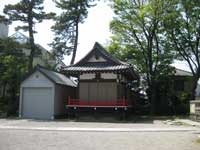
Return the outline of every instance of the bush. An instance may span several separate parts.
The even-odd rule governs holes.
[[[7,96],[7,98],[6,96],[3,100],[1,97],[0,102],[0,113],[7,114],[7,116],[9,116],[16,115],[18,111],[19,100],[18,96],[16,99],[12,99],[12,98]]]

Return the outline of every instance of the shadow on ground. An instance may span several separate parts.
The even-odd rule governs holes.
[[[154,120],[159,120],[163,121],[168,120],[173,120],[178,118],[182,118],[186,119],[189,117],[187,116],[139,116],[133,115],[124,117],[120,116],[115,116],[106,114],[102,115],[91,115],[85,114],[83,115],[75,116],[71,116],[65,117],[67,116],[62,116],[53,120],[34,119],[29,119],[26,121],[43,122],[66,122],[70,121],[77,122],[93,122],[98,123],[96,122],[103,123],[134,123],[153,124],[154,122]],[[13,120],[19,120],[22,118],[14,117],[7,117],[9,118],[4,118],[4,119],[12,121]]]

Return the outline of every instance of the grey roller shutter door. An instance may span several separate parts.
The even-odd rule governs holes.
[[[28,118],[46,119],[51,119],[53,112],[53,108],[55,108],[51,105],[53,105],[52,88],[24,88],[23,91],[23,95],[22,108],[23,112],[22,113],[23,117]]]

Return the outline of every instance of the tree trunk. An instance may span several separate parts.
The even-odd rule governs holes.
[[[30,46],[31,50],[29,58],[28,71],[30,72],[33,68],[33,60],[35,52],[35,48],[34,41],[33,32],[30,28],[29,33],[30,41],[29,39],[30,42]]]
[[[192,90],[191,93],[192,91],[191,96],[191,100],[195,100],[196,92],[197,85],[198,83],[199,77],[195,75],[196,76],[193,76]]]
[[[72,54],[72,58],[70,63],[71,65],[74,64],[75,59],[77,50],[78,43],[79,29],[79,17],[78,15],[76,22],[76,31],[75,35],[76,33],[75,37],[74,48]]]
[[[150,111],[150,115],[153,115],[151,116],[155,115],[156,109],[156,98],[155,100],[156,96],[155,98],[156,90],[156,88],[154,84],[152,82],[152,86],[151,84],[150,89],[149,93],[150,91],[149,95],[149,99],[151,104]]]
[[[150,85],[148,85],[150,89],[149,90],[150,93],[149,94],[150,104],[151,102],[150,114],[153,115],[155,114],[155,84],[154,80],[153,65],[153,60],[152,55],[153,47],[152,49],[153,43],[153,37],[151,35],[153,34],[150,34],[148,38],[148,47],[147,51],[148,57],[148,70],[147,74],[149,74],[149,78],[148,83]]]
[[[29,42],[31,51],[30,53],[28,65],[28,71],[30,72],[33,68],[33,60],[35,52],[35,45],[34,40],[33,29],[33,25],[32,10],[32,6],[29,11],[30,11],[28,18],[28,22],[29,26],[28,24],[29,32],[29,40],[30,44]]]
[[[2,88],[3,88],[2,95],[2,99],[4,99],[6,95],[6,92],[7,82],[4,82]]]
[[[10,85],[12,86],[9,88],[11,88],[10,91],[10,98],[8,100],[8,108],[7,112],[8,116],[13,115],[15,115],[17,110],[16,104],[17,96],[16,97],[17,89],[16,88],[17,86]]]

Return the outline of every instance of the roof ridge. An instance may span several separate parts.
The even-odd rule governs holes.
[[[190,73],[192,74],[192,72],[178,68],[175,67],[176,70],[178,70]]]
[[[113,61],[117,61],[115,62],[126,65],[130,65],[128,63],[124,62],[117,58],[111,55],[102,45],[97,42],[95,44],[101,48],[101,50],[104,50],[99,52],[105,52],[107,56],[108,55]],[[97,48],[98,48],[98,47],[97,46]]]
[[[40,67],[38,69],[42,68],[43,69],[48,70],[46,71],[50,71],[63,75],[63,74],[55,70],[48,68],[45,67],[40,65],[41,64],[37,64],[36,68],[37,67]]]
[[[74,83],[76,82],[71,81],[73,80],[71,79],[70,78],[65,76],[65,75],[60,73],[46,68],[40,65],[37,65],[36,68],[36,70],[40,71],[41,73],[47,77],[52,81],[56,83],[58,82],[56,80],[60,80],[59,81],[60,83],[57,84],[63,84],[65,83],[61,83],[63,82],[62,77],[66,78],[67,80],[71,80],[69,81],[74,85],[72,86],[78,86]],[[52,78],[53,77],[46,72],[52,72],[54,74],[58,74],[56,75],[58,76],[54,75],[54,77],[54,78]],[[53,79],[56,78],[56,79],[55,81],[55,79]],[[69,83],[68,85],[70,86]]]
[[[97,49],[98,49],[100,53],[106,57],[108,59],[109,59],[115,63],[119,65],[131,65],[127,63],[122,61],[117,58],[116,58],[109,53],[102,45],[97,42],[96,41],[92,49],[81,59],[76,63],[72,65],[67,66],[66,68],[71,67],[73,67],[78,65],[88,57],[89,57],[90,54]]]

